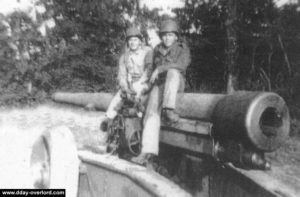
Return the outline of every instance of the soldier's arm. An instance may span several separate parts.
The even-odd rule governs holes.
[[[185,46],[185,47],[182,48],[181,52],[177,58],[176,61],[163,65],[157,68],[159,73],[161,73],[165,72],[170,69],[176,69],[180,71],[181,72],[185,72],[191,61],[191,57],[189,48]]]
[[[123,54],[119,60],[119,64],[118,77],[117,76],[118,83],[121,89],[121,90],[126,91],[128,90],[127,72],[127,70],[125,64],[124,56]]]

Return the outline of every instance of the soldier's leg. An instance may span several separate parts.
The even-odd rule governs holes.
[[[144,118],[144,126],[142,140],[142,154],[150,153],[156,155],[158,155],[159,145],[159,136],[161,121],[160,123],[161,105],[161,96],[162,92],[160,87],[156,85],[154,85],[150,93],[148,102],[145,115]]]
[[[112,119],[117,115],[118,111],[118,110],[120,107],[121,104],[122,106],[123,100],[121,97],[121,90],[119,90],[116,95],[115,95],[110,103],[110,104],[106,112],[107,119],[108,118]]]
[[[142,139],[142,148],[141,153],[139,156],[132,158],[132,161],[136,163],[144,165],[148,167],[153,168],[153,163],[156,155],[158,155],[159,147],[159,140],[160,124],[161,102],[161,98],[162,94],[161,87],[155,85],[152,89],[149,96],[146,111],[144,118],[143,130]]]
[[[119,90],[116,95],[115,95],[110,103],[110,104],[107,110],[105,115],[105,119],[100,123],[100,129],[105,132],[110,128],[114,118],[115,118],[118,112],[118,110],[123,104],[123,99],[121,97],[121,90]]]
[[[176,109],[176,101],[178,92],[183,92],[184,90],[184,82],[182,74],[176,69],[169,69],[167,73],[165,84],[165,86],[163,96],[163,102],[162,106],[164,110],[166,113],[167,118],[171,120],[178,121],[176,120],[180,118],[179,117],[175,112],[174,110]]]

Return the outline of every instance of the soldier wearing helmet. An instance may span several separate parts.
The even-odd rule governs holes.
[[[152,52],[152,48],[148,47],[143,44],[143,37],[139,29],[133,26],[127,29],[126,34],[126,47],[125,51],[121,56],[119,60],[119,67],[117,80],[120,88],[119,90],[112,100],[110,104],[106,113],[106,118],[103,122],[101,126],[105,128],[109,127],[111,125],[113,118],[117,115],[118,111],[122,105],[124,100],[125,99],[134,97],[135,99],[139,100],[148,89],[149,85],[148,84],[152,69],[152,59],[153,61]]]
[[[161,26],[159,32],[160,37],[162,37],[162,35],[169,32],[173,32],[174,33],[178,36],[179,36],[179,28],[176,22],[172,20],[169,19],[169,20],[162,21]]]
[[[143,37],[139,29],[133,26],[129,28],[126,30],[126,42],[128,42],[128,40],[132,37],[136,37],[140,39],[142,42],[143,38]]]
[[[144,118],[144,126],[142,140],[142,150],[140,155],[132,160],[135,162],[142,164],[146,164],[159,153],[159,136],[161,121],[161,113],[166,122],[167,121],[172,124],[178,123],[179,115],[176,111],[176,99],[178,92],[183,92],[184,88],[185,76],[186,70],[191,61],[189,49],[185,43],[179,40],[179,28],[175,20],[168,20],[162,21],[159,33],[162,42],[154,48],[153,55],[153,68],[154,70],[151,76],[150,81],[153,85],[150,93],[145,115]]]

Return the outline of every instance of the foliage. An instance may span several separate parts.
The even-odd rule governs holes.
[[[254,90],[262,90],[277,91],[287,98],[292,97],[295,93],[295,83],[299,77],[298,71],[299,59],[299,22],[299,11],[297,11],[297,5],[289,5],[281,9],[276,8],[272,0],[246,0],[244,1],[237,1],[237,19],[234,25],[237,33],[238,57],[237,61],[239,81],[239,89]],[[227,72],[226,53],[226,32],[227,1],[221,1],[213,0],[209,1],[197,0],[186,0],[185,8],[175,10],[182,25],[183,31],[190,42],[193,55],[193,61],[190,70],[190,80],[193,87],[193,91],[203,87],[209,87],[210,91],[215,91],[219,92],[225,90]],[[188,31],[195,29],[192,33]]]
[[[38,2],[46,7],[46,12],[41,14],[37,14],[37,20],[33,20],[28,13],[18,11],[6,16],[1,16],[3,21],[0,27],[0,42],[1,46],[0,55],[1,68],[0,73],[1,104],[6,104],[18,102],[29,103],[33,101],[43,100],[47,95],[54,91],[61,90],[84,91],[90,92],[113,89],[115,86],[115,67],[119,53],[124,44],[124,31],[127,25],[123,15],[125,11],[132,15],[132,6],[130,1],[68,1],[70,0],[48,2],[47,0]],[[50,19],[54,21],[55,27],[51,29],[46,26],[47,34],[39,29]]]
[[[51,1],[41,0],[38,4],[45,7],[45,12],[36,14],[35,18],[30,17],[28,13],[18,11],[6,16],[1,15],[0,32],[0,78],[1,104],[19,102],[28,103],[43,100],[55,90],[96,92],[101,91],[114,91],[116,87],[116,75],[118,58],[124,47],[125,29],[132,23],[139,24],[147,40],[146,29],[158,25],[160,20],[167,16],[158,16],[158,9],[152,10],[139,7],[139,0],[55,0]],[[269,90],[278,92],[293,106],[299,107],[295,101],[299,100],[300,77],[299,56],[300,50],[299,33],[300,25],[299,21],[300,13],[296,5],[288,5],[282,8],[276,8],[272,0],[249,0],[237,1],[237,18],[233,24],[237,35],[237,62],[239,89],[254,90]],[[190,46],[192,53],[192,62],[187,74],[187,91],[225,92],[228,72],[227,62],[226,58],[228,53],[227,48],[226,20],[229,13],[226,0],[185,0],[185,7],[174,10],[182,29],[182,34]],[[56,25],[51,26],[47,25],[49,21]]]
[[[45,96],[44,90],[38,90],[39,86],[43,87],[47,80],[47,78],[42,71],[43,66],[48,62],[49,56],[45,53],[49,50],[46,45],[47,39],[40,34],[38,30],[39,26],[42,24],[43,20],[48,18],[49,16],[39,15],[35,22],[25,12],[15,12],[6,17],[2,16],[2,22],[0,28],[0,37],[1,49],[0,54],[1,70],[0,75],[1,102],[2,104],[6,102],[13,103],[14,101],[27,103],[27,101],[38,100]],[[43,83],[39,83],[42,79]]]

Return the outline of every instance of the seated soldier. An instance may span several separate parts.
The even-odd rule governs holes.
[[[139,101],[143,95],[149,88],[148,82],[151,74],[152,68],[152,48],[148,47],[143,44],[143,38],[141,33],[136,27],[132,27],[127,29],[126,34],[126,42],[127,46],[125,52],[121,56],[119,60],[118,82],[120,89],[114,97],[111,102],[107,110],[106,114],[106,118],[101,125],[102,129],[105,130],[110,126],[114,117],[118,114],[118,110],[123,106],[124,99],[133,99]]]
[[[144,127],[142,137],[142,147],[141,154],[137,157],[133,158],[132,161],[141,164],[145,165],[157,155],[159,151],[159,135],[161,123],[161,111],[165,120],[165,121],[175,125],[179,121],[179,116],[175,109],[176,109],[176,100],[178,92],[183,92],[184,88],[186,70],[191,61],[190,56],[190,51],[186,44],[179,40],[179,31],[177,23],[172,20],[166,20],[161,23],[159,34],[162,41],[159,45],[154,48],[153,55],[153,66],[154,70],[150,79],[150,81],[153,85],[149,98],[144,118]]]

